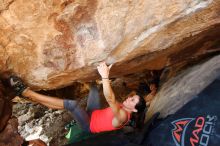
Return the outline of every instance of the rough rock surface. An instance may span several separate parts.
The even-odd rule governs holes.
[[[13,115],[17,117],[18,117],[18,124],[19,122],[18,130],[22,137],[23,137],[27,140],[38,139],[40,139],[47,143],[48,145],[53,146],[58,146],[62,145],[67,144],[67,139],[65,139],[65,135],[68,131],[64,129],[65,125],[67,125],[70,121],[74,120],[73,119],[70,113],[64,110],[52,110],[38,104],[25,103],[21,104],[17,103],[13,108]]]
[[[98,78],[96,67],[97,63],[104,60],[108,63],[115,63],[110,74],[116,77],[137,72],[141,72],[145,69],[151,70],[160,69],[182,62],[182,63],[189,62],[193,59],[214,52],[219,51],[220,9],[220,0],[180,0],[176,1],[170,0],[165,1],[145,0],[134,1],[132,0],[111,1],[105,0],[46,0],[0,0],[0,71],[10,71],[19,75],[31,86],[37,89],[51,89],[66,86],[77,80],[82,80],[86,81]]]

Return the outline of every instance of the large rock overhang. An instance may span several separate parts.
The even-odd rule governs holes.
[[[182,66],[189,63],[193,60],[203,58],[213,53],[218,53],[220,49],[220,32],[220,0],[198,0],[157,2],[150,0],[143,0],[136,2],[127,0],[115,2],[107,1],[91,1],[87,0],[83,1],[50,1],[16,0],[14,1],[3,1],[0,10],[0,68],[1,72],[9,71],[22,77],[29,86],[36,89],[54,89],[63,87],[71,84],[76,81],[87,81],[99,78],[96,69],[96,65],[101,61],[105,61],[109,64],[114,63],[111,72],[111,76],[118,77],[147,70],[158,70],[178,64]]]

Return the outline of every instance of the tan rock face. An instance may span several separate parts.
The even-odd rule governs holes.
[[[66,86],[77,80],[82,80],[86,81],[98,78],[96,67],[97,63],[104,60],[108,63],[115,63],[110,74],[116,77],[143,71],[144,70],[161,69],[182,62],[189,62],[191,58],[196,58],[210,53],[219,51],[220,43],[220,0],[182,0],[176,1],[170,0],[166,1],[144,0],[135,1],[129,0],[112,1],[104,0],[99,1],[95,0],[49,0],[45,1],[41,0],[8,0],[4,1],[0,0],[0,71],[10,71],[20,76],[31,86],[40,89],[51,89]]]

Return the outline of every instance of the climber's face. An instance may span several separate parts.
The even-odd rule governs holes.
[[[123,102],[123,106],[130,110],[134,112],[138,112],[137,111],[135,108],[135,107],[139,101],[140,97],[137,95],[132,95],[134,96],[130,96]]]

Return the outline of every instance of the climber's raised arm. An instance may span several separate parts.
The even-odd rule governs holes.
[[[106,100],[111,108],[115,117],[115,122],[113,122],[114,126],[119,126],[127,120],[127,116],[126,111],[122,108],[120,108],[120,105],[115,98],[115,95],[110,84],[109,76],[109,72],[112,66],[113,65],[107,66],[105,62],[101,62],[98,66],[97,68],[100,75],[102,79],[103,87],[103,92],[106,99]]]

